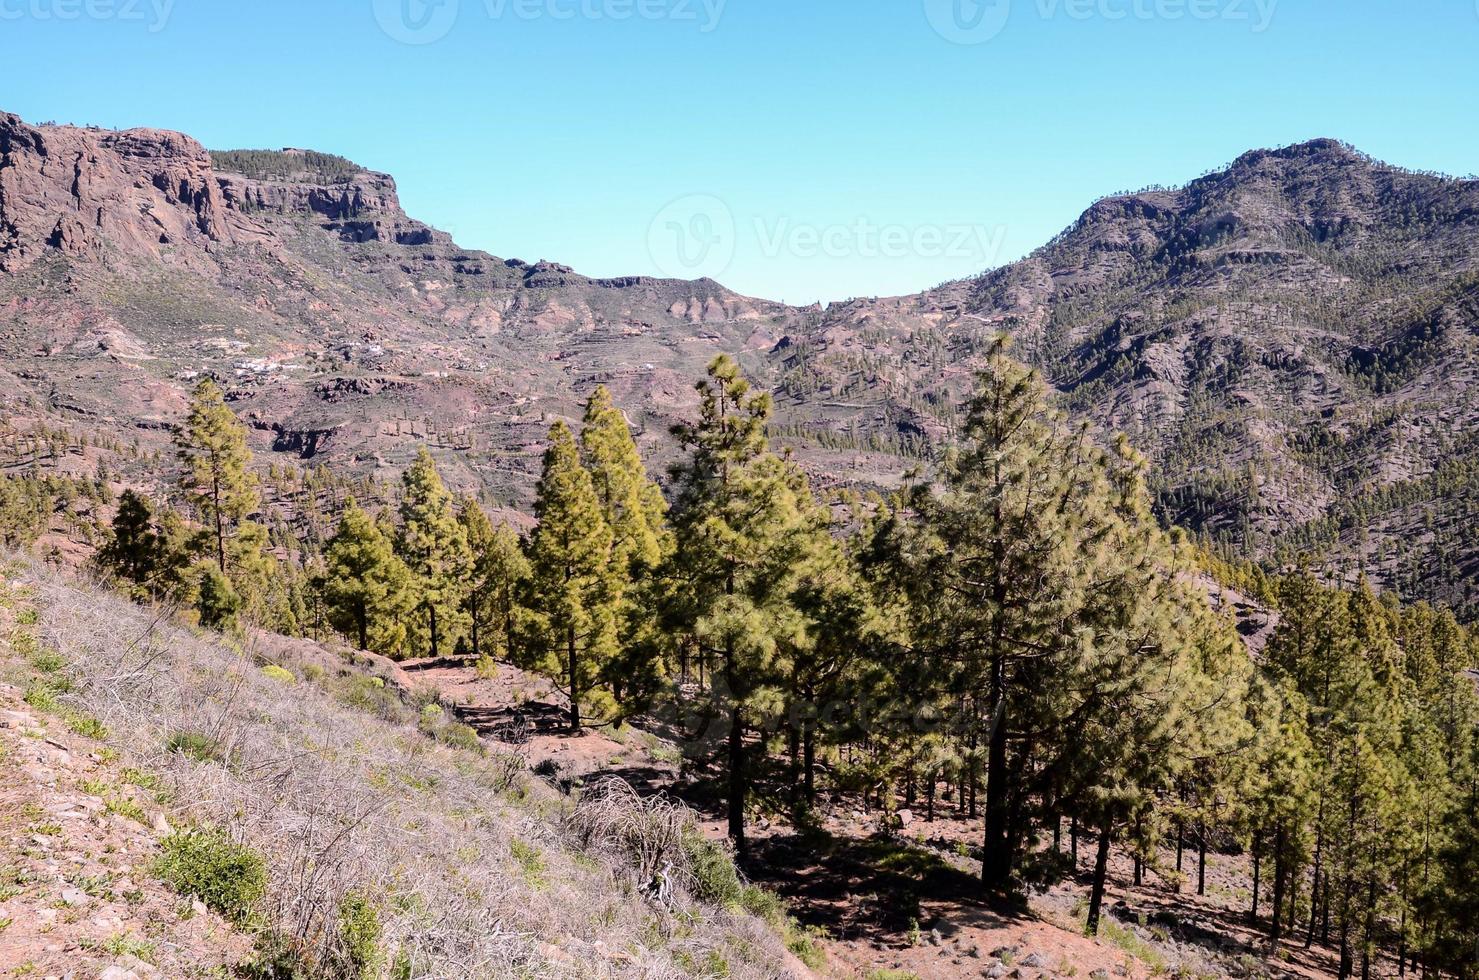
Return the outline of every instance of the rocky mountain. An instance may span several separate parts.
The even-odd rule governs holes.
[[[718,351],[766,352],[796,315],[789,307],[739,296],[712,282],[587,278],[556,262],[504,259],[460,247],[448,236],[405,215],[393,180],[335,157],[306,151],[209,153],[196,141],[176,133],[29,126],[13,115],[0,115],[0,392],[9,417],[133,433],[147,445],[162,445],[194,377],[208,372],[226,383],[235,408],[258,431],[258,448],[383,476],[395,474],[420,440],[443,452],[456,483],[480,483],[516,504],[527,497],[550,419],[578,414],[580,401],[599,382],[608,383],[659,453],[668,422],[693,400],[692,381]]]
[[[858,299],[804,310],[738,295],[709,280],[591,279],[553,262],[503,259],[466,248],[403,213],[393,180],[327,154],[296,150],[211,153],[180,133],[33,126],[0,114],[0,413],[20,428],[35,422],[127,434],[146,448],[162,448],[192,379],[206,371],[221,379],[263,451],[391,478],[421,441],[432,444],[451,480],[516,507],[527,503],[548,421],[573,416],[596,383],[609,384],[658,463],[672,452],[666,428],[693,404],[692,382],[715,352],[733,352],[778,395],[778,435],[823,482],[887,487],[949,435],[977,357],[999,331],[1062,392],[1066,406],[1105,432],[1122,429],[1151,460],[1158,497],[1168,518],[1270,559],[1308,548],[1327,569],[1474,608],[1479,554],[1479,182],[1403,171],[1328,140],[1251,154],[1184,187],[1106,197],[1036,254],[1004,268],[909,297]]]
[[[801,420],[850,413],[863,442],[896,442],[950,427],[950,405],[968,388],[974,356],[1000,331],[1012,334],[1016,354],[1040,368],[1072,410],[1105,431],[1123,431],[1151,460],[1160,505],[1171,520],[1270,558],[1308,549],[1325,568],[1351,580],[1363,573],[1409,593],[1475,608],[1479,566],[1479,182],[1410,172],[1372,160],[1338,142],[1321,140],[1274,151],[1255,151],[1181,189],[1155,189],[1101,199],[1056,239],[1019,263],[915,296],[835,304],[812,330],[784,338],[776,356],[788,418]]]

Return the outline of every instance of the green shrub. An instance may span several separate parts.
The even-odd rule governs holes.
[[[786,908],[783,900],[776,894],[758,886],[747,885],[742,888],[738,906],[747,913],[764,920],[773,926],[780,927],[784,925],[786,918]]]
[[[292,672],[280,666],[268,664],[260,669],[263,676],[276,681],[287,684],[291,684],[296,683],[296,677]]]
[[[81,736],[101,741],[107,738],[108,730],[99,720],[91,716],[77,712],[68,712],[66,718],[70,730]]]
[[[162,841],[163,854],[155,863],[153,870],[156,876],[170,883],[180,894],[198,899],[236,925],[246,925],[266,891],[267,878],[264,860],[250,848],[235,842],[223,831],[215,828],[191,828],[173,832]]]
[[[105,802],[105,812],[122,816],[141,824],[148,824],[148,818],[141,806],[134,800],[124,797],[110,797]]]
[[[731,857],[723,845],[705,838],[695,829],[684,834],[683,850],[695,883],[697,898],[723,908],[735,908],[740,906],[744,896],[745,888]]]
[[[57,698],[58,691],[52,684],[38,682],[29,686],[22,699],[33,708],[42,713],[53,714],[59,711],[61,706]]]
[[[325,678],[325,671],[323,667],[317,664],[311,663],[301,665],[301,673],[304,679],[311,683],[319,683]]]
[[[179,731],[172,734],[166,743],[166,750],[184,755],[199,763],[217,762],[221,760],[222,754],[221,748],[216,739],[199,732]]]
[[[826,931],[818,927],[804,927],[792,920],[788,920],[785,931],[786,944],[789,950],[808,967],[813,970],[821,970],[826,962],[826,955],[820,941],[826,938]]]
[[[338,699],[347,706],[375,715],[387,721],[398,722],[405,720],[407,712],[403,703],[394,690],[386,685],[383,678],[352,674],[343,690],[338,693]]]
[[[543,876],[547,866],[547,862],[538,848],[514,837],[510,842],[510,850],[512,855],[521,867],[528,882],[537,887],[543,885]]]
[[[339,924],[341,937],[351,976],[359,980],[371,980],[379,976],[384,957],[379,945],[382,933],[382,927],[377,909],[369,900],[360,895],[351,893],[342,900],[339,907]]]
[[[435,734],[437,740],[452,747],[475,752],[482,751],[483,745],[475,729],[468,725],[458,722],[451,722],[439,728]]]
[[[34,669],[44,674],[51,674],[58,673],[66,667],[66,660],[55,650],[38,649],[28,656],[29,661]]]

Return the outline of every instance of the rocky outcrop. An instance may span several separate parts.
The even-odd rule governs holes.
[[[96,260],[108,256],[122,260],[171,258],[190,263],[196,255],[233,239],[223,196],[212,172],[209,155],[199,143],[178,133],[148,129],[119,132],[71,127],[32,127],[10,114],[0,115],[0,271],[18,271],[52,249],[74,258]]]
[[[224,199],[233,207],[241,211],[270,210],[283,213],[311,212],[332,221],[354,220],[379,216],[406,219],[398,199],[395,181],[387,175],[364,172],[347,183],[330,185],[259,179],[231,173],[220,173],[217,178]]]

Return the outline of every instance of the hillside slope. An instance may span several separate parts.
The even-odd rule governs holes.
[[[718,845],[705,845],[690,819],[620,795],[603,811],[600,793],[588,791],[577,806],[529,773],[520,757],[486,748],[430,698],[403,697],[394,667],[369,665],[301,641],[259,636],[242,649],[229,640],[175,626],[166,615],[23,563],[6,562],[0,581],[0,743],[6,750],[0,824],[25,831],[2,853],[8,865],[0,906],[0,972],[71,975],[81,966],[118,969],[106,978],[204,976],[223,963],[250,976],[386,976],[438,977],[673,978],[720,975],[757,980],[810,976],[770,926],[719,895],[735,875]],[[176,852],[182,828],[223,835],[263,863],[262,888],[248,907],[237,858],[206,866],[188,878],[222,921],[161,884],[158,857]],[[299,963],[301,973],[270,973],[267,963]]]

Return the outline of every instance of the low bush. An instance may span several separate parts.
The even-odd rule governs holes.
[[[167,751],[180,754],[201,763],[217,762],[221,761],[222,751],[218,741],[212,737],[200,732],[179,731],[172,734],[166,742],[165,747]]]
[[[172,885],[180,894],[197,899],[236,925],[246,925],[266,891],[267,877],[265,863],[255,851],[234,841],[223,831],[213,828],[192,828],[174,832],[162,840],[163,854],[152,867],[155,874]]]
[[[291,684],[296,683],[296,677],[292,672],[278,665],[267,665],[261,668],[261,673],[267,678],[287,684]]]
[[[375,905],[362,895],[351,893],[340,902],[338,917],[340,936],[347,968],[346,973],[355,980],[372,980],[379,976],[384,962],[384,955],[380,946],[382,927],[378,910]]]

